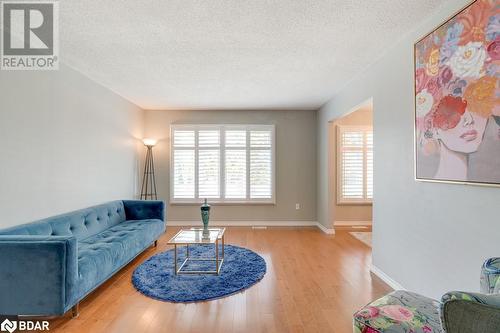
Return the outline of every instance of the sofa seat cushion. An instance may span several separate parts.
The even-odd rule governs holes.
[[[361,333],[442,333],[439,311],[440,302],[411,292],[403,291],[396,291],[369,304],[359,311],[354,314],[354,332]]]
[[[165,231],[165,222],[155,219],[148,219],[146,220],[137,220],[125,221],[102,232],[78,242],[78,281],[79,288],[77,298],[80,298],[89,292],[141,252],[159,237]]]

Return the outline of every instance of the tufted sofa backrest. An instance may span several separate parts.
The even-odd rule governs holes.
[[[95,206],[51,217],[30,223],[21,225],[6,229],[0,231],[0,235],[39,235],[46,236],[50,235],[59,236],[73,236],[79,240],[81,240],[101,232],[117,224],[126,220],[124,206],[122,201],[115,201]]]

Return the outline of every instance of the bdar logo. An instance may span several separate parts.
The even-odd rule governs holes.
[[[8,320],[10,319],[5,319],[0,325],[0,330],[2,331],[6,331],[10,333],[13,333],[17,328],[17,322],[13,321]]]

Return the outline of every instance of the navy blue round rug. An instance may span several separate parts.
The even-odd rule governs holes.
[[[260,255],[248,249],[231,245],[225,245],[225,257],[219,275],[197,274],[175,275],[173,267],[174,252],[171,250],[157,254],[153,256],[136,268],[132,276],[132,283],[139,292],[149,297],[164,301],[177,302],[191,302],[209,300],[220,298],[248,288],[262,279],[266,272],[266,263]],[[214,246],[200,245],[190,247],[190,257],[214,257]],[[213,261],[190,261],[182,270],[213,270],[215,265]],[[186,252],[184,246],[178,248],[178,266],[184,260]]]

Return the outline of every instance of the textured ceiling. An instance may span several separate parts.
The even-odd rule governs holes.
[[[60,2],[61,60],[79,71],[145,109],[316,109],[325,102],[354,75],[363,70],[403,33],[410,30],[444,1],[436,0],[322,0],[309,1],[287,0],[154,0],[65,0]]]

